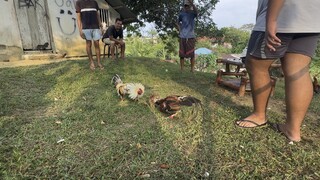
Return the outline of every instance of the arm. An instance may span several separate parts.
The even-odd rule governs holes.
[[[176,29],[177,27],[178,32],[180,32],[180,28],[182,19],[181,20],[180,14],[180,12],[177,20],[175,23]]]
[[[85,38],[84,33],[82,31],[82,26],[81,17],[80,13],[77,13],[77,22],[79,30],[80,35],[84,40]]]
[[[275,46],[277,46],[281,45],[281,40],[276,36],[277,30],[277,20],[284,3],[285,0],[269,0],[267,16],[266,23],[266,36],[267,46],[270,50],[271,51],[276,51]]]
[[[95,7],[97,11],[96,17],[97,15],[98,25],[100,29],[102,35],[102,33],[103,33],[101,20],[100,17],[100,11],[99,13],[100,9],[97,2],[95,0]]]
[[[119,40],[122,44],[123,42],[123,30],[121,30],[121,35],[119,36]]]
[[[192,7],[194,12],[195,12],[196,16],[198,15],[198,11],[196,7],[193,3],[192,0],[189,0],[189,2],[191,6]]]
[[[122,44],[122,40],[121,39],[117,39],[112,36],[114,35],[110,35],[109,38],[112,42],[113,41],[118,44]]]
[[[118,40],[120,45],[124,45],[125,44],[123,40],[123,29],[121,29],[121,32],[119,36],[119,40]]]
[[[77,18],[77,22],[79,30],[79,35],[80,33],[81,38],[85,39],[85,36],[83,32],[82,31],[82,27],[81,12],[81,5],[79,1],[77,1],[75,6]]]
[[[180,23],[179,19],[176,23],[175,21],[175,25],[179,33],[180,31]]]
[[[100,17],[100,14],[98,10],[97,13],[97,17],[99,25],[100,31],[101,29],[101,35],[103,32],[102,25]]]

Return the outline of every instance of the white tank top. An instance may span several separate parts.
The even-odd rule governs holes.
[[[317,18],[320,18],[320,0],[285,0],[285,2],[278,18],[278,23],[277,32],[282,33],[320,33],[320,20]],[[258,3],[256,23],[253,31],[265,31],[266,18],[267,10],[268,0],[259,0]]]
[[[302,32],[309,33],[315,33],[320,32],[320,0],[285,0],[285,2],[278,18],[278,32],[287,33],[298,33]]]

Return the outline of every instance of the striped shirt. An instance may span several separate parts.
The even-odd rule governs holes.
[[[97,13],[99,9],[97,2],[94,0],[78,0],[76,3],[76,13],[80,13],[81,17],[82,27],[82,29],[99,29],[99,22],[97,17]]]

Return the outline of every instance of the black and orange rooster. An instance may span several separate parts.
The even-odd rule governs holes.
[[[160,111],[166,114],[170,115],[169,118],[174,118],[181,109],[182,106],[187,106],[200,105],[202,109],[202,105],[200,100],[194,97],[190,96],[180,96],[176,95],[168,96],[165,98],[161,99],[157,96],[156,95],[152,95],[150,98],[150,104],[155,106]]]
[[[320,86],[316,77],[314,75],[313,80],[314,80],[313,83],[313,89],[315,93],[319,93],[320,91]]]
[[[127,94],[129,98],[133,100],[137,100],[143,96],[145,88],[141,83],[123,83],[119,75],[117,74],[115,74],[112,78],[112,80],[111,80],[115,87],[118,95],[121,99],[122,101]]]

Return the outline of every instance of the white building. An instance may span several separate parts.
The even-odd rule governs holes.
[[[76,19],[75,4],[76,0],[0,0],[0,20],[1,24],[0,29],[0,60],[5,61],[10,61],[22,59],[27,55],[34,54],[51,54],[54,56],[65,56],[69,57],[86,55],[85,44],[84,40],[80,37]],[[119,17],[123,19],[126,24],[137,20],[136,16],[129,11],[120,0],[96,0],[101,10],[100,12],[101,20],[108,26],[114,23],[115,19]]]

